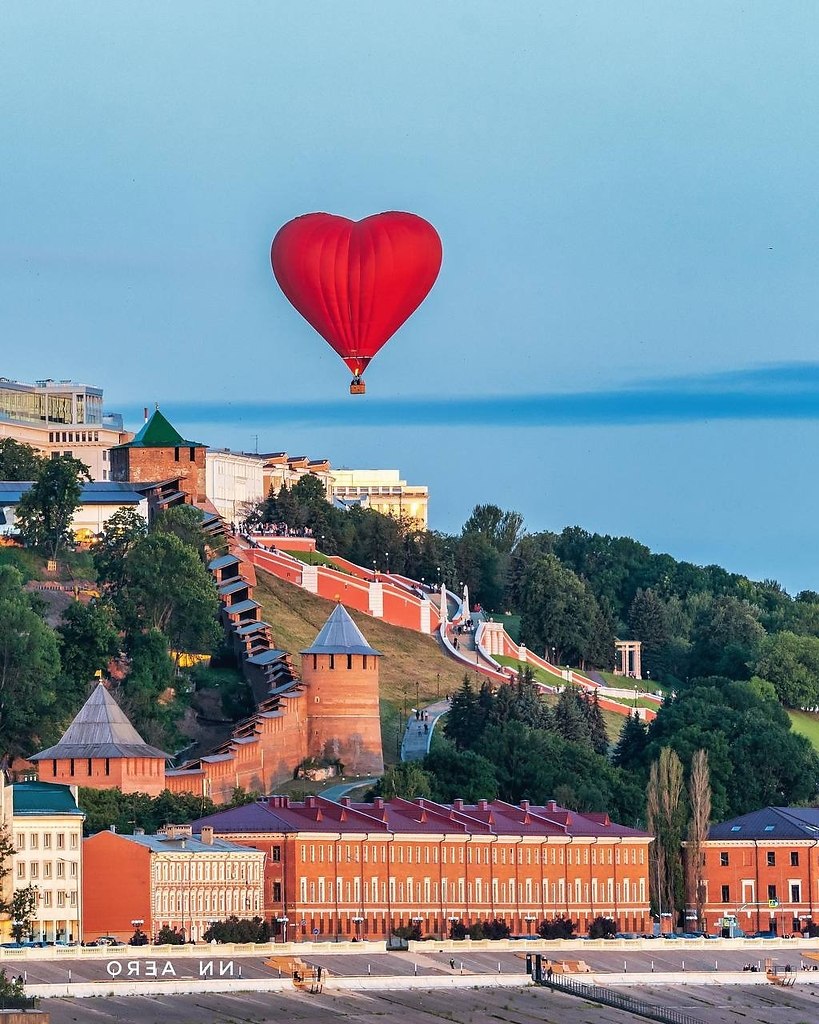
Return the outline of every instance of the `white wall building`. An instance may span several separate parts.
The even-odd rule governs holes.
[[[206,495],[219,513],[228,522],[238,522],[243,518],[246,507],[266,498],[264,487],[264,457],[252,454],[235,452],[225,449],[209,449],[206,453]]]
[[[36,913],[28,935],[36,941],[79,942],[81,935],[82,896],[82,831],[84,815],[77,805],[77,788],[41,782],[29,782],[10,785],[0,782],[0,819],[5,825],[15,848],[10,875],[6,883],[8,894],[31,887],[36,891]],[[6,940],[12,933],[13,921],[7,914],[4,920],[0,920],[0,931]]]
[[[343,502],[357,503],[386,515],[398,518],[408,518],[421,528],[426,528],[428,520],[428,487],[418,485],[409,485],[401,478],[398,470],[386,469],[374,470],[341,468],[332,470],[333,486],[333,497]]]

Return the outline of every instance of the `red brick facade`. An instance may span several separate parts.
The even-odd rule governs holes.
[[[38,777],[40,781],[98,789],[119,788],[124,793],[145,793],[151,796],[158,796],[165,788],[165,762],[163,758],[134,757],[115,757],[108,757],[44,759],[38,762]]]
[[[503,920],[515,934],[535,933],[541,920],[567,914],[582,934],[596,915],[613,917],[620,929],[640,932],[651,928],[648,900],[648,834],[613,824],[604,816],[582,816],[550,804],[544,807],[516,806],[497,801],[468,806],[457,800],[451,807],[430,801],[378,800],[371,804],[336,803],[315,796],[297,804],[283,797],[221,812],[194,824],[212,826],[216,835],[266,852],[265,914],[287,925],[289,938],[360,937],[382,939],[398,927],[418,925],[424,935],[445,936],[456,921],[466,926],[480,921]]]
[[[137,483],[142,484],[176,478],[180,479],[180,488],[185,494],[187,503],[200,503],[206,501],[205,468],[206,447],[199,445],[160,447],[133,447],[126,445],[110,450],[110,473],[112,481]]]
[[[819,922],[819,809],[768,807],[714,826],[704,847],[705,925],[709,933],[721,933],[725,919],[736,918],[736,925],[746,933],[758,931],[787,935],[804,931],[809,921]]]

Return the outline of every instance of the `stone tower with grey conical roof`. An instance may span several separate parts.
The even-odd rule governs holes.
[[[124,792],[141,792],[156,796],[165,789],[165,763],[169,755],[145,742],[103,684],[99,683],[57,744],[34,755],[29,759],[37,764],[39,781],[103,789],[118,787]]]
[[[343,763],[345,774],[381,774],[384,768],[379,709],[379,660],[382,654],[370,646],[344,607],[338,604],[310,647],[302,651],[302,680],[305,690],[307,729],[307,755],[319,759],[338,759]]]

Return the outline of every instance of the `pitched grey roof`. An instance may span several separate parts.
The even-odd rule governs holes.
[[[819,839],[819,807],[781,807],[769,806],[714,825],[709,829],[708,840],[736,840],[763,839],[769,841],[777,839]]]
[[[322,654],[339,653],[381,656],[381,653],[370,646],[359,629],[342,604],[337,604],[311,646],[307,650],[302,650],[300,654]]]
[[[217,570],[234,565],[239,564],[241,560],[236,555],[228,554],[215,558],[208,563],[208,569],[212,570]]]
[[[107,757],[111,758],[132,757],[169,758],[168,754],[152,746],[146,744],[104,685],[100,682],[57,744],[32,756],[30,760]]]

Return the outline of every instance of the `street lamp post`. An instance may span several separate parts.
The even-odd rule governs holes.
[[[356,931],[356,941],[361,941],[361,926],[364,920],[362,916],[357,916],[352,918],[352,922],[354,923]]]
[[[284,945],[287,941],[287,930],[289,919],[287,916],[276,917],[276,920],[280,927],[280,931],[282,936],[282,942]]]
[[[391,574],[390,573],[390,558],[389,551],[387,551],[386,553],[385,551],[386,567],[387,575]]]

